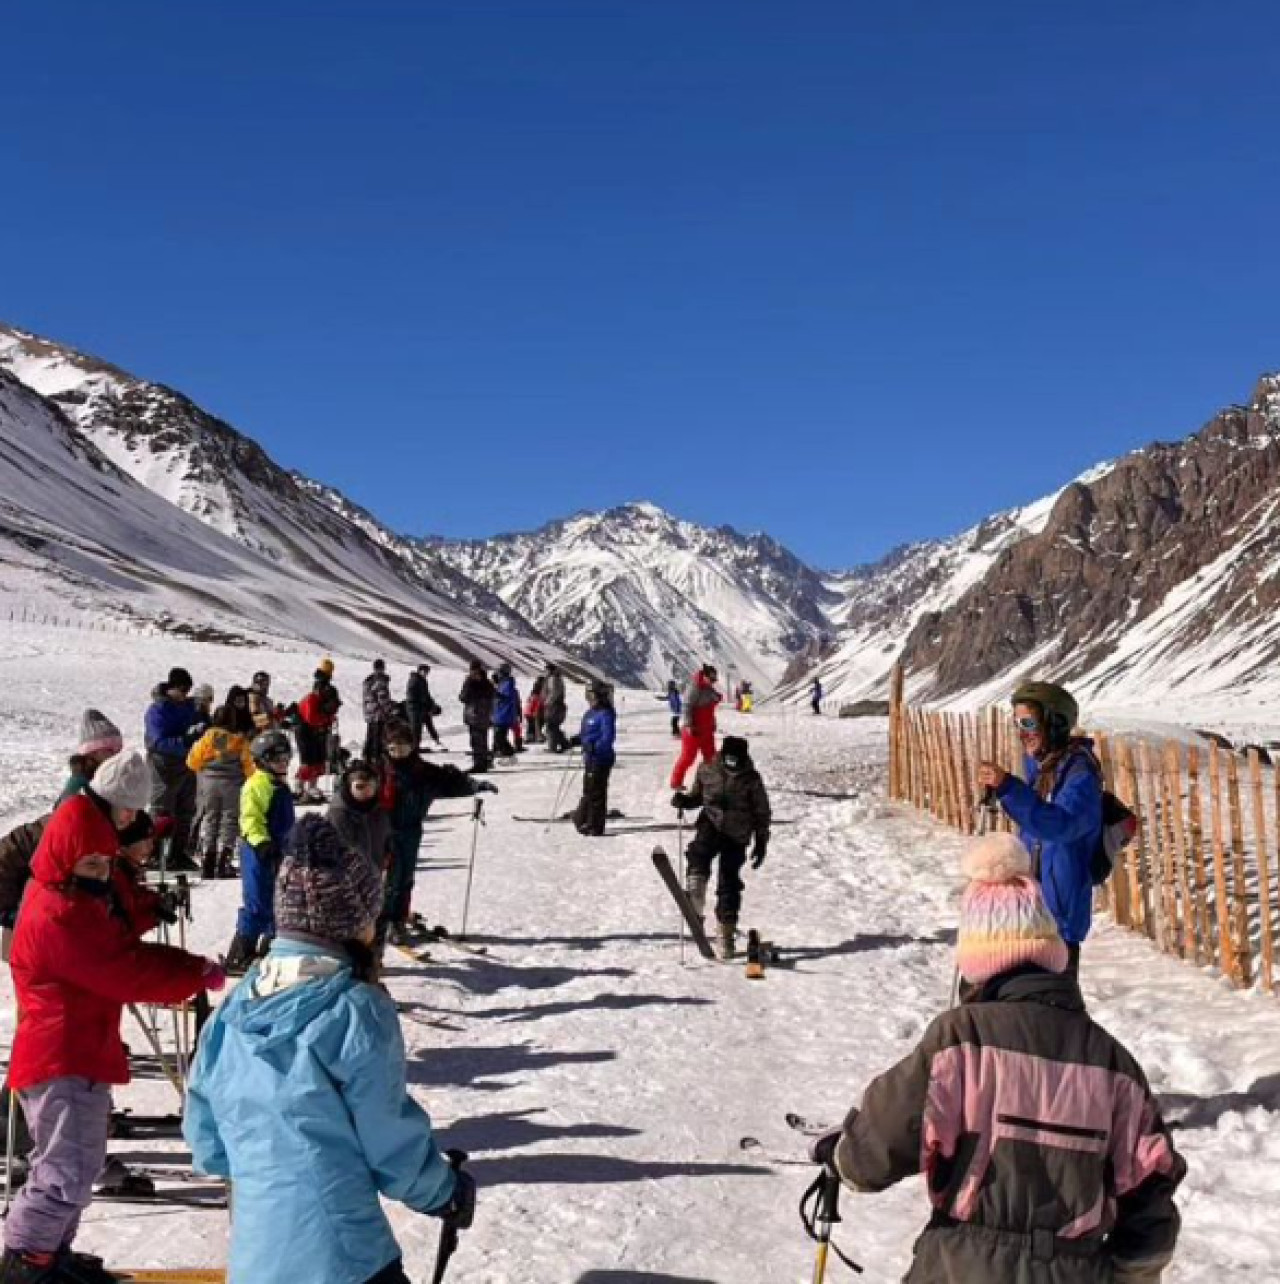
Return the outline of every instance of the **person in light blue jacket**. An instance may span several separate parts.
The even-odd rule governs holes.
[[[374,926],[384,898],[379,872],[368,857],[346,848],[329,820],[308,815],[291,832],[274,894],[277,935],[266,958],[252,968],[203,1031],[189,1087],[183,1130],[198,1171],[231,1179],[236,1191],[228,1279],[241,1284],[409,1284],[380,1195],[464,1227],[475,1205],[471,1175],[455,1168],[437,1146],[428,1116],[406,1091],[404,1047],[393,1000],[372,982]]]

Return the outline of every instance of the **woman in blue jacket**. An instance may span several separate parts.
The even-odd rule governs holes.
[[[511,732],[519,723],[521,712],[519,695],[510,664],[503,662],[493,677],[495,696],[493,714],[494,738],[494,755],[500,758],[513,757],[516,751],[511,741]]]
[[[616,715],[612,701],[612,691],[607,683],[597,680],[589,684],[586,691],[588,709],[583,717],[579,733],[570,740],[570,746],[582,748],[584,769],[582,796],[573,816],[575,828],[585,836],[603,836],[608,812],[608,782],[615,761]]]
[[[978,784],[992,791],[1004,811],[1014,821],[1033,856],[1033,867],[1069,954],[1068,971],[1078,974],[1080,949],[1091,928],[1093,893],[1092,864],[1102,833],[1102,770],[1093,752],[1092,741],[1071,735],[1080,715],[1076,700],[1057,684],[1034,682],[1021,685],[1013,696],[1014,715],[1026,759],[1026,783],[989,761],[979,767]]]
[[[276,883],[276,937],[266,958],[256,965],[204,1029],[188,1092],[184,1131],[196,1169],[232,1180],[236,1193],[228,1279],[237,1284],[406,1284],[400,1251],[378,1197],[392,1198],[420,1212],[466,1225],[474,1204],[474,1183],[466,1172],[456,1172],[436,1144],[428,1116],[406,1091],[404,1047],[393,1000],[371,982],[372,942],[383,895],[379,872],[368,858],[346,848],[328,820],[308,815],[292,831]]]

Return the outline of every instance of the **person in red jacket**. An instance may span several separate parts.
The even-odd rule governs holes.
[[[112,1085],[129,1082],[128,1058],[120,1034],[122,1007],[129,1002],[174,1004],[225,984],[225,971],[213,961],[172,948],[143,943],[111,908],[111,865],[119,846],[117,828],[130,825],[149,797],[150,779],[145,759],[134,753],[121,756],[108,780],[63,803],[53,815],[33,859],[33,875],[17,924],[10,963],[21,1017],[14,1040],[7,1085],[18,1095],[35,1143],[31,1172],[6,1221],[0,1279],[7,1284],[37,1284],[73,1278],[94,1284],[112,1279],[88,1258],[72,1254],[71,1245],[106,1154]]]
[[[686,775],[701,753],[704,762],[710,762],[716,758],[716,707],[722,698],[721,693],[714,687],[719,675],[712,664],[705,664],[692,678],[684,694],[681,727],[681,750],[670,779],[670,787],[674,790],[682,790]]]

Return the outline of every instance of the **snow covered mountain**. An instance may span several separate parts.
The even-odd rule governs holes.
[[[257,444],[169,388],[132,377],[111,365],[17,330],[0,325],[0,441],[4,442],[0,585],[55,592],[79,606],[312,641],[318,645],[377,651],[402,660],[508,657],[528,668],[564,654],[492,596],[425,551],[399,540],[364,512],[275,464]]]
[[[428,541],[425,545],[498,595],[547,636],[624,681],[659,687],[706,661],[714,661],[729,679],[747,678],[766,690],[776,683],[793,657],[832,630],[828,610],[840,604],[840,595],[820,575],[767,535],[743,535],[729,527],[711,529],[681,520],[648,503],[632,503],[600,513],[583,513],[530,532],[468,542]]]

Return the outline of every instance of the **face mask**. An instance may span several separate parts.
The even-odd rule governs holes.
[[[93,879],[80,875],[73,875],[71,881],[73,886],[91,896],[98,898],[104,898],[109,895],[111,886],[110,880]]]

